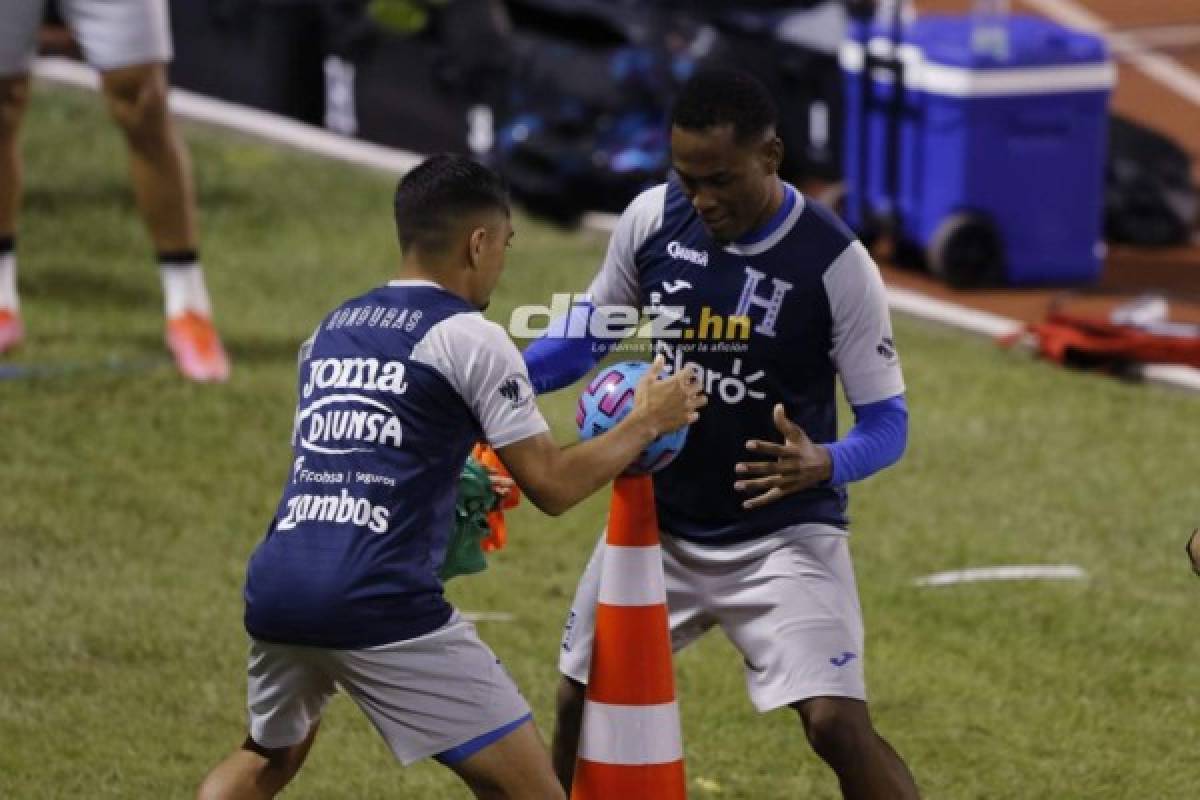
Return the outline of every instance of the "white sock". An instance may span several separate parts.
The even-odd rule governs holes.
[[[167,318],[173,318],[191,311],[210,318],[212,314],[210,299],[206,288],[202,267],[197,261],[190,264],[173,264],[160,266],[166,314]]]
[[[0,309],[16,312],[19,309],[19,302],[16,283],[16,260],[15,253],[10,252],[0,255]]]

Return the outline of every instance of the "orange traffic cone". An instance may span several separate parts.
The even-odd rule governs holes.
[[[665,588],[652,482],[650,476],[622,476],[616,480],[611,502],[595,624],[595,632],[577,762],[571,800],[681,800],[686,797],[681,731],[675,693]]]

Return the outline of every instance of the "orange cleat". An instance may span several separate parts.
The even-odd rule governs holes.
[[[223,382],[229,379],[230,363],[211,320],[200,314],[190,311],[167,320],[166,342],[175,359],[179,371],[188,379],[199,382]]]
[[[24,326],[18,311],[6,309],[0,309],[0,355],[18,346],[24,340]]]

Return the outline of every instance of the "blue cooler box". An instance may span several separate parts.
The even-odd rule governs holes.
[[[1116,74],[1103,40],[1032,16],[1014,16],[1003,20],[1008,42],[990,55],[972,50],[972,19],[960,16],[925,16],[905,27],[897,49],[878,27],[856,26],[839,54],[846,83],[846,221],[860,231],[871,222],[862,218],[860,199],[865,191],[867,215],[897,216],[899,244],[922,249],[935,273],[954,279],[954,259],[978,257],[980,246],[998,248],[996,272],[988,278],[1013,285],[1087,283],[1099,277],[1104,250],[1101,239],[1108,100]],[[887,59],[894,51],[902,68],[904,91],[896,104],[892,72],[874,69],[864,98],[862,78],[866,52]],[[896,149],[889,154],[889,123],[897,125]],[[895,180],[895,198],[887,189]]]

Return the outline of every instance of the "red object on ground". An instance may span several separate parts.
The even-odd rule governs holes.
[[[1200,368],[1200,336],[1176,335],[1075,315],[1052,308],[1044,322],[1029,325],[1025,331],[1036,339],[1036,348],[1040,355],[1057,363],[1075,366],[1117,368],[1138,364],[1179,364]],[[1002,344],[1011,345],[1021,338],[1022,333],[1001,339]]]

